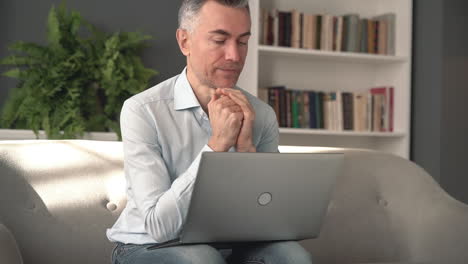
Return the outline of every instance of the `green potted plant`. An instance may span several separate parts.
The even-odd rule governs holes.
[[[0,61],[1,64],[12,66],[3,75],[19,79],[18,85],[11,90],[2,112],[2,126],[6,128],[23,128],[32,129],[38,138],[39,130],[44,130],[49,139],[79,138],[86,131],[113,131],[120,137],[119,112],[125,99],[147,88],[149,79],[158,73],[154,70],[145,68],[139,56],[141,49],[145,47],[145,41],[152,37],[136,32],[119,32],[112,34],[102,32],[86,21],[75,11],[68,12],[63,4],[56,8],[52,7],[48,15],[47,28],[47,45],[40,45],[35,43],[17,42],[8,47],[15,53]]]

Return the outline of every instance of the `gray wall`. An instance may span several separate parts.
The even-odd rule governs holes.
[[[415,0],[414,40],[413,111],[412,159],[426,169],[441,185],[448,192],[455,198],[468,204],[468,122],[466,122],[468,114],[468,37],[466,33],[468,29],[468,1],[464,0]]]
[[[127,0],[67,0],[67,7],[80,12],[83,17],[103,30],[110,32],[119,31],[141,31],[155,38],[148,43],[152,46],[143,52],[143,60],[146,66],[158,70],[161,74],[151,81],[152,85],[179,73],[185,65],[185,59],[179,50],[175,38],[175,31],[177,27],[177,13],[181,0],[159,1],[135,0],[131,1]],[[58,6],[62,0],[0,0],[0,59],[8,54],[6,45],[18,40],[44,43],[46,39],[46,22],[48,12],[52,5]],[[9,90],[16,85],[16,81],[5,77],[0,77],[0,107],[1,107]],[[6,70],[6,66],[0,66],[1,73]]]

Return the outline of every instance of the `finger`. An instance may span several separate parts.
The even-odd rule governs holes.
[[[246,114],[250,115],[254,113],[254,111],[252,107],[243,94],[242,96],[236,93],[229,93],[229,97],[242,108],[245,113]]]
[[[211,103],[217,100],[218,98],[219,100],[219,95],[218,95],[215,93],[213,93],[210,99],[210,102],[208,103]]]
[[[236,97],[244,102],[245,102],[246,105],[250,107],[250,104],[247,98],[241,91],[229,88],[223,88],[222,91],[223,91],[222,93],[227,95],[229,96]]]
[[[237,105],[237,103],[228,96],[227,96],[220,98],[218,103],[221,107],[222,108],[228,107],[230,106]]]

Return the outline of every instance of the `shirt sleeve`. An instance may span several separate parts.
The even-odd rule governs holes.
[[[274,111],[269,107],[265,117],[266,123],[263,130],[260,141],[256,148],[257,152],[279,152],[278,148],[279,142],[279,130],[276,115]]]
[[[124,164],[127,183],[143,221],[147,233],[154,238],[156,242],[160,243],[177,238],[186,217],[196,176],[202,153],[206,151],[214,151],[205,145],[186,171],[180,175],[171,183],[169,173],[162,156],[161,146],[159,145],[156,127],[142,107],[130,99],[124,103],[121,114],[121,125],[124,154]]]

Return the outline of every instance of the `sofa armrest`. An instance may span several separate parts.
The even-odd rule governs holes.
[[[0,263],[18,264],[22,264],[23,263],[21,255],[14,238],[10,231],[7,228],[7,227],[0,223]]]

